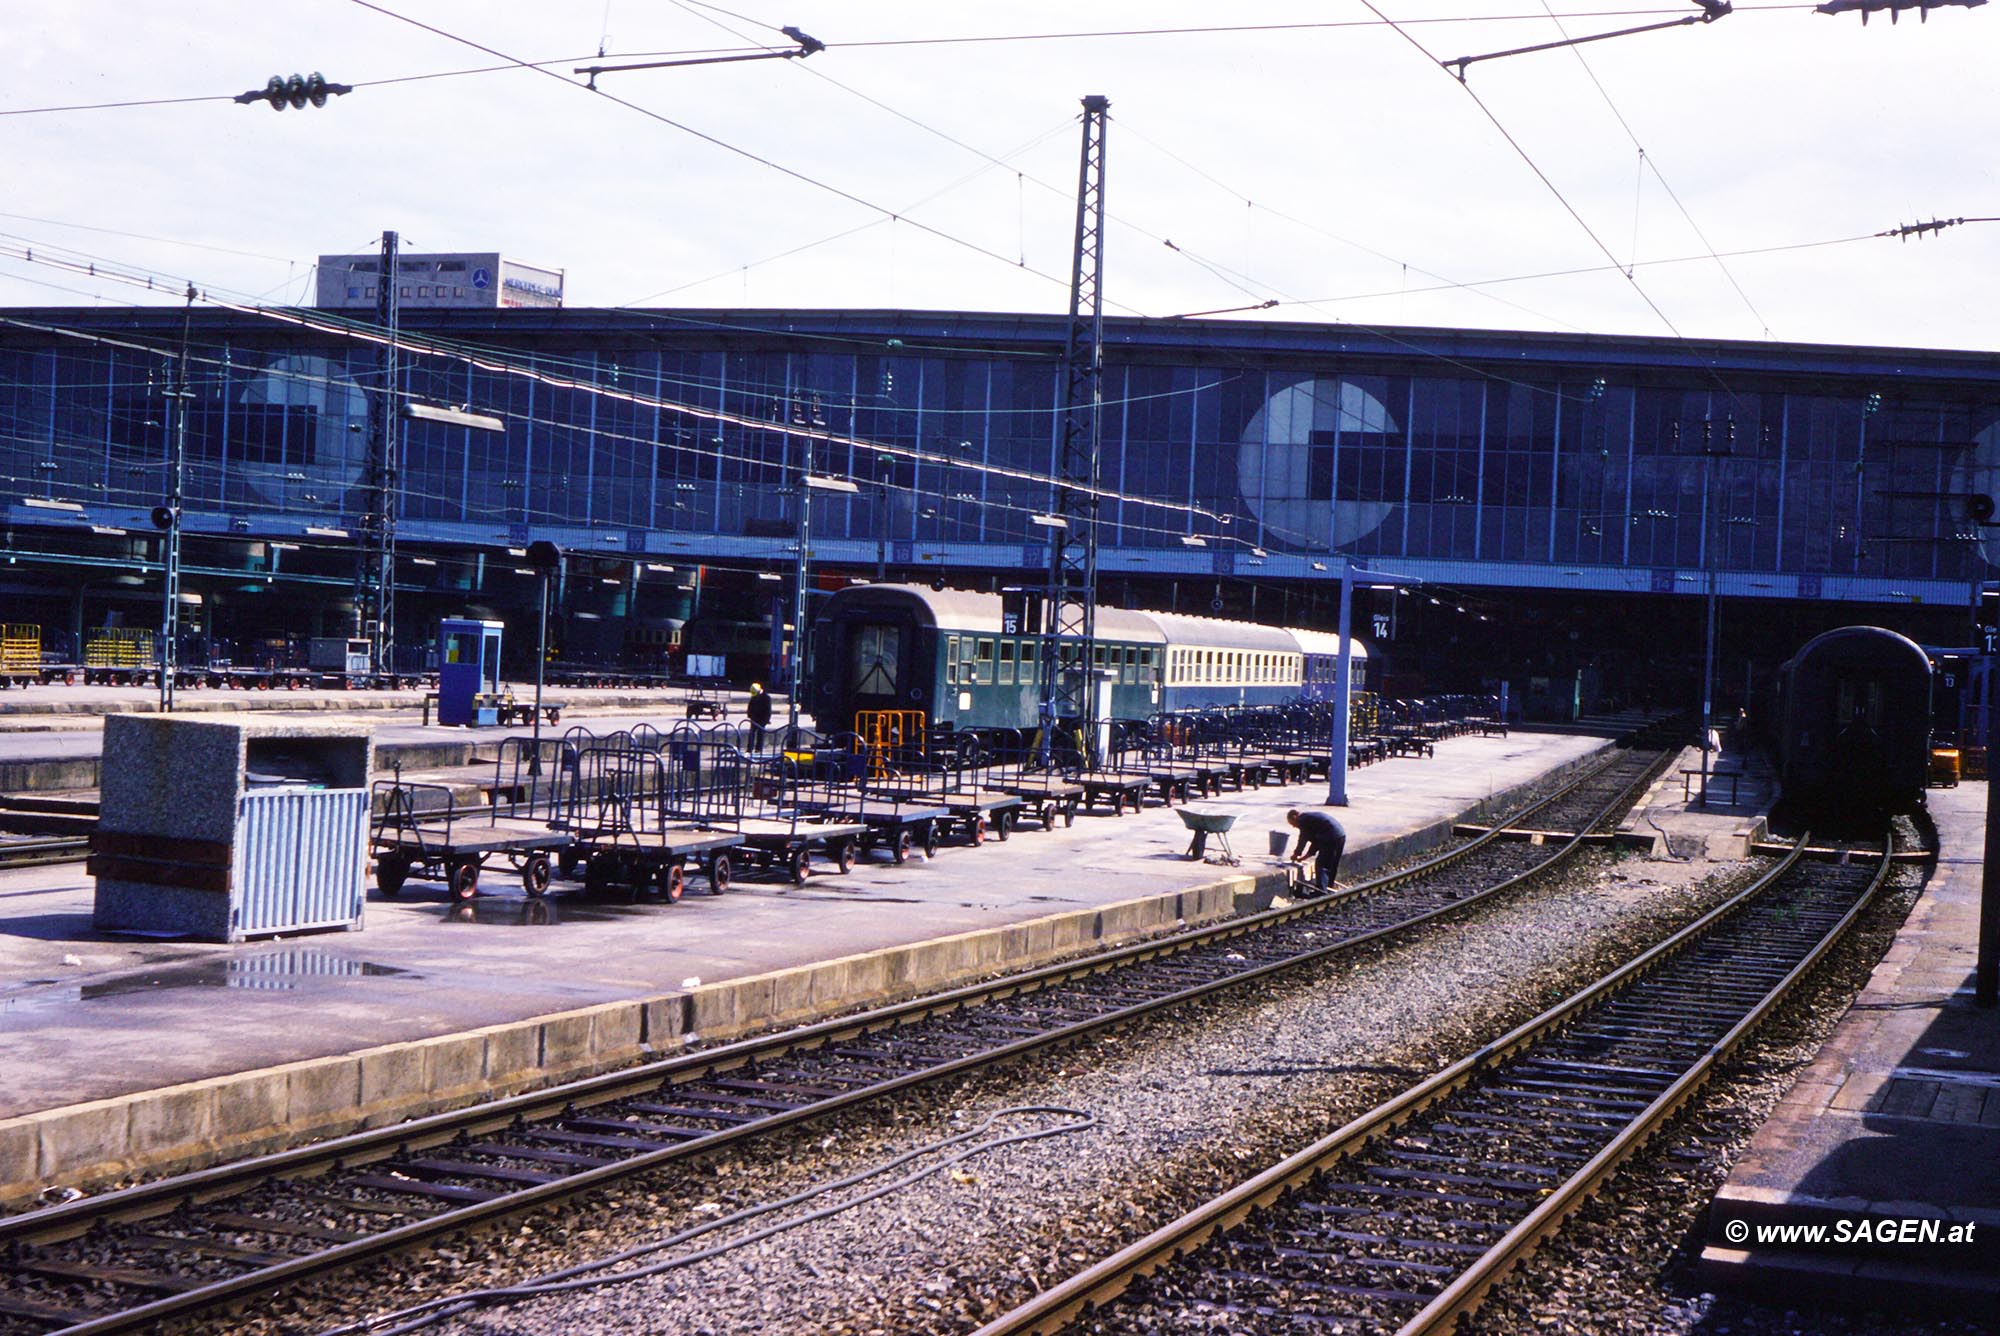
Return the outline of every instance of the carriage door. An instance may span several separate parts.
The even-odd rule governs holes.
[[[852,627],[849,639],[849,676],[853,686],[853,706],[857,711],[901,708],[903,628],[893,624],[861,623]]]

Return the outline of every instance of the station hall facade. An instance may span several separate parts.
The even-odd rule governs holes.
[[[1110,601],[1327,624],[1330,588],[1350,560],[1431,593],[1365,601],[1360,629],[1411,642],[1411,668],[1492,637],[1526,653],[1542,641],[1551,672],[1682,621],[1710,590],[1757,629],[1859,621],[1904,625],[1938,643],[1967,643],[1991,569],[1986,526],[2000,461],[2000,358],[1976,352],[1247,321],[1108,319],[1104,329],[1099,566]],[[1000,587],[1044,565],[1058,437],[1063,318],[899,310],[405,310],[395,398],[499,418],[501,431],[397,418],[399,605],[418,621],[442,609],[513,608],[533,592],[511,552],[544,538],[570,552],[559,613],[579,646],[616,653],[620,627],[683,620],[726,599],[752,621],[795,555],[801,472],[852,481],[857,491],[809,495],[814,571]],[[383,395],[378,330],[339,312],[173,309],[12,309],[0,323],[0,457],[11,600],[43,600],[38,616],[80,624],[142,598],[160,546],[144,515],[160,501],[177,420],[169,393],[184,351],[187,578],[213,626],[339,621],[352,581],[352,541],[368,508],[369,401]]]

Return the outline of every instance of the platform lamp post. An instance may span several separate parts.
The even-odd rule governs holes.
[[[861,490],[852,480],[802,473],[793,616],[794,624],[788,697],[787,745],[794,745],[797,734],[801,685],[800,679],[805,651],[812,500],[813,492],[855,495]]]
[[[525,555],[530,567],[537,572],[539,587],[539,610],[530,770],[530,775],[539,776],[541,769],[540,738],[546,658],[548,612],[550,583],[562,560],[561,550],[554,542],[539,540],[528,544]]]
[[[1351,560],[1344,560],[1341,571],[1338,625],[1339,645],[1336,670],[1334,718],[1332,723],[1328,771],[1329,787],[1325,806],[1348,806],[1347,783],[1347,761],[1350,738],[1352,697],[1351,652],[1351,610],[1353,585],[1357,578],[1374,587],[1395,588],[1423,583],[1412,577],[1357,568]]]

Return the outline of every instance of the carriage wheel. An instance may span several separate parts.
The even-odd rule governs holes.
[[[787,859],[787,870],[794,884],[802,884],[807,880],[810,870],[810,855],[807,847],[801,846],[791,851]]]
[[[933,821],[926,823],[923,842],[923,851],[927,860],[935,858],[940,844],[939,822]]]
[[[892,844],[892,858],[895,864],[902,864],[907,861],[912,845],[912,835],[908,828],[904,828],[897,831]]]
[[[840,842],[836,851],[836,864],[840,873],[844,875],[851,872],[857,860],[859,849],[857,842],[851,837]]]
[[[453,899],[462,902],[472,900],[478,893],[478,881],[481,865],[477,857],[467,857],[454,862],[449,869],[449,888]]]
[[[552,875],[550,860],[545,853],[536,852],[526,856],[520,869],[522,882],[526,893],[531,897],[539,898],[547,891]]]
[[[565,879],[575,879],[579,864],[579,857],[576,851],[570,848],[564,848],[558,852],[556,863],[558,873]]]
[[[663,899],[670,904],[678,903],[682,900],[685,889],[685,867],[679,863],[672,863],[662,867],[659,871],[657,881],[659,892]]]
[[[399,894],[411,871],[411,861],[406,854],[387,854],[378,861],[377,872],[377,887],[384,896],[393,897]]]
[[[708,871],[709,887],[711,894],[718,895],[726,893],[730,887],[732,871],[731,862],[726,853],[717,853],[709,860]]]

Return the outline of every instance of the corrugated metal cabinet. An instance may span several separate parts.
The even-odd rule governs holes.
[[[94,923],[99,929],[166,934],[232,942],[256,935],[361,926],[365,901],[372,737],[367,726],[116,714],[106,719],[101,781],[102,805],[88,870],[97,880]]]

